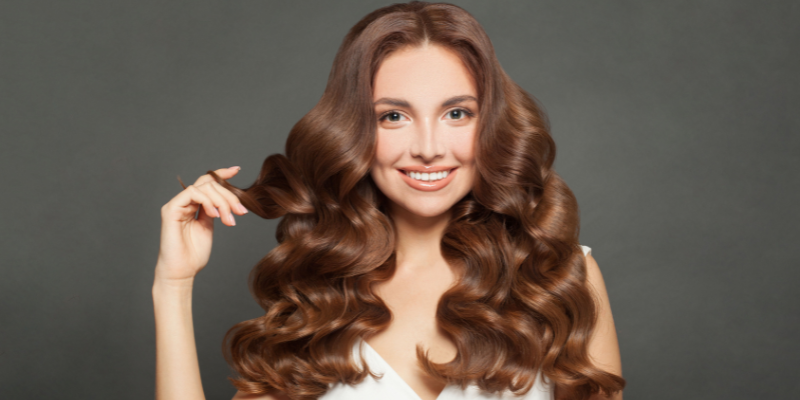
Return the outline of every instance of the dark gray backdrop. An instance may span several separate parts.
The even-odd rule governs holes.
[[[558,148],[557,169],[577,195],[582,211],[582,243],[591,247],[606,279],[618,331],[629,399],[709,399],[794,398],[800,389],[797,378],[799,354],[798,241],[800,89],[800,8],[796,2],[716,1],[692,2],[458,1],[487,29],[506,72],[547,107]],[[4,398],[151,398],[154,390],[154,322],[150,290],[158,247],[160,207],[180,190],[176,174],[190,183],[207,170],[236,165],[244,167],[233,183],[243,187],[253,181],[265,156],[281,151],[289,129],[320,99],[335,52],[348,29],[364,15],[388,1],[295,2],[3,2],[0,6],[0,170],[2,174],[0,249],[0,396]],[[235,323],[262,314],[247,292],[246,277],[252,266],[274,246],[275,223],[250,215],[231,228],[218,223],[211,262],[198,276],[194,298],[195,329],[206,397],[228,399],[234,394],[220,348],[223,334]]]

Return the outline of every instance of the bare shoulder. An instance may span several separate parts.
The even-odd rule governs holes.
[[[287,396],[283,394],[263,394],[259,395],[247,394],[240,391],[237,391],[232,400],[290,400]]]
[[[598,264],[593,255],[590,253],[585,256],[585,261],[587,276],[587,281],[594,291],[593,295],[600,297],[607,297],[607,292],[604,280]]]
[[[622,376],[622,370],[620,353],[616,331],[608,295],[603,277],[597,262],[592,255],[586,255],[587,282],[597,305],[597,322],[589,342],[589,354],[596,366],[607,371]]]

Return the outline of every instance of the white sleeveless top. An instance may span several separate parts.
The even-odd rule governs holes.
[[[382,377],[378,379],[368,375],[363,381],[355,386],[339,383],[332,385],[328,392],[319,398],[319,400],[422,400],[419,396],[365,340],[359,340],[353,348],[353,358],[358,363],[360,351],[372,372]],[[492,394],[481,391],[477,385],[471,385],[463,390],[458,386],[454,385],[446,386],[436,400],[485,400],[494,399],[511,400],[553,400],[553,393],[549,385],[540,373],[531,389],[526,395],[519,397],[508,391]],[[588,246],[581,246],[585,256],[590,254],[591,250]],[[363,344],[359,350],[359,342]]]

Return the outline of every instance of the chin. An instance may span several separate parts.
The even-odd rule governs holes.
[[[404,204],[402,206],[405,210],[414,215],[422,217],[436,217],[441,215],[449,211],[452,205],[432,204],[427,206],[423,204],[417,203],[412,205]]]
[[[420,211],[410,210],[412,213],[421,217],[436,217],[441,215],[448,211],[450,209],[442,209],[444,210]]]

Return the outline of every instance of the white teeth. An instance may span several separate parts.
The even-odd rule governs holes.
[[[413,179],[417,180],[426,181],[435,181],[443,179],[449,175],[449,171],[442,171],[430,173],[425,172],[419,173],[421,172],[416,172],[410,171],[412,172],[406,172],[406,174]]]

